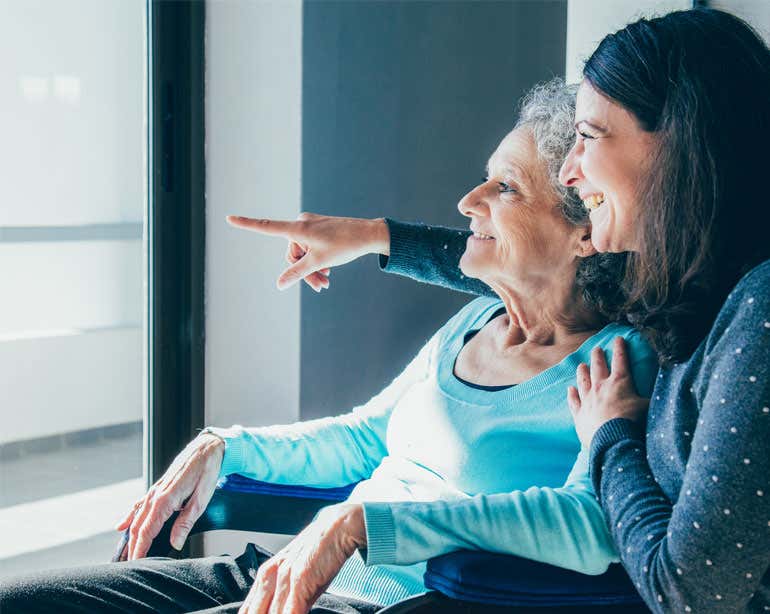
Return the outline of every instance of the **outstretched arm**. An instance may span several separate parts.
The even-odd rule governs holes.
[[[492,290],[480,281],[464,276],[458,267],[469,233],[465,230],[400,222],[389,219],[371,219],[325,216],[302,212],[296,221],[286,221],[230,216],[226,219],[231,225],[262,234],[279,236],[289,241],[286,256],[288,266],[277,279],[278,289],[286,289],[301,279],[318,292],[328,287],[331,267],[342,265],[367,254],[379,254],[383,271],[400,274],[420,281],[474,294],[493,296]]]

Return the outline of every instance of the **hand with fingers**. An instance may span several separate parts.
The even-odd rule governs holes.
[[[128,543],[121,554],[120,560],[134,560],[144,557],[166,521],[176,510],[180,512],[173,525],[170,536],[171,545],[177,550],[181,549],[192,527],[206,508],[215,490],[224,453],[225,442],[215,435],[204,432],[190,442],[177,456],[161,478],[151,487],[143,498],[136,502],[124,519],[114,528],[119,531],[129,530]]]
[[[347,560],[358,549],[366,546],[366,534],[362,506],[358,504],[341,504],[327,507],[318,514],[315,520],[300,533],[283,549],[260,566],[253,585],[239,610],[239,614],[305,614],[329,585]]]
[[[385,219],[369,219],[326,216],[302,212],[295,221],[286,221],[230,216],[226,218],[231,225],[262,234],[283,237],[289,241],[286,256],[289,267],[282,272],[277,281],[278,288],[282,290],[302,279],[317,292],[329,287],[329,276],[331,267],[342,265],[370,253],[389,254],[390,237]]]
[[[568,392],[568,404],[572,413],[577,433],[582,445],[586,447],[590,445],[596,431],[606,422],[615,418],[623,418],[635,421],[644,421],[649,403],[649,399],[638,396],[633,380],[625,340],[621,337],[616,337],[613,342],[611,367],[609,371],[603,349],[596,347],[592,351],[590,369],[584,362],[577,366],[576,377],[577,387],[569,387]]]

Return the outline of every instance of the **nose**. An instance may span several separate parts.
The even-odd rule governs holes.
[[[561,184],[567,187],[572,187],[583,178],[581,168],[582,148],[582,144],[579,139],[573,145],[563,163],[559,172],[559,180]]]
[[[460,213],[467,217],[471,217],[475,215],[483,215],[487,209],[485,199],[486,192],[489,181],[478,185],[470,191],[459,201],[457,206]]]

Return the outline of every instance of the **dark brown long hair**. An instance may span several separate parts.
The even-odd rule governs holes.
[[[645,185],[638,186],[642,214],[638,231],[640,250],[628,256],[623,286],[626,316],[650,341],[664,367],[687,359],[707,335],[725,298],[743,274],[770,256],[770,199],[765,185],[770,177],[770,50],[753,29],[737,17],[714,9],[691,9],[648,20],[644,18],[603,39],[584,67],[584,76],[593,87],[631,112],[644,130],[656,133],[659,144]]]

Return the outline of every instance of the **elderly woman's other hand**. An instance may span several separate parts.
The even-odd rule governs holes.
[[[282,290],[302,279],[317,292],[329,286],[330,267],[344,264],[369,253],[377,253],[388,255],[390,239],[387,225],[383,219],[367,219],[326,216],[302,212],[295,221],[284,221],[233,216],[227,216],[227,221],[232,225],[258,233],[283,237],[290,241],[285,258],[290,265],[277,279],[277,287]]]
[[[613,353],[610,372],[603,351],[597,347],[592,352],[590,369],[584,362],[579,365],[576,372],[577,388],[571,386],[568,390],[568,404],[572,413],[577,433],[583,446],[589,446],[597,430],[606,422],[615,418],[623,418],[636,421],[644,421],[649,403],[649,399],[638,396],[632,377],[626,345],[623,337],[616,337],[613,343]]]
[[[215,435],[203,432],[190,442],[177,456],[164,474],[132,508],[127,515],[115,528],[120,532],[130,527],[128,544],[121,555],[121,560],[134,560],[145,556],[153,540],[158,534],[166,521],[176,510],[181,510],[172,528],[170,536],[171,545],[178,550],[182,548],[191,529],[208,504],[216,487],[224,453],[225,442]]]
[[[327,507],[320,512],[315,519],[284,548],[259,567],[254,583],[246,599],[239,610],[239,614],[305,614],[329,585],[347,560],[356,550],[366,546],[366,534],[362,506],[358,504],[340,504]]]

